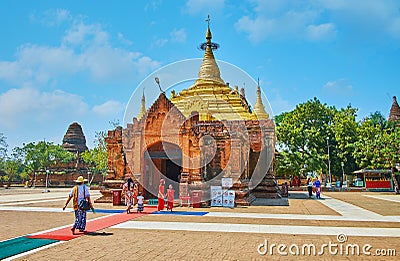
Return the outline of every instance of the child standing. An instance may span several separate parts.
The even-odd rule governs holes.
[[[174,194],[175,190],[173,189],[172,184],[170,184],[168,189],[167,190],[167,210],[170,210],[172,212],[173,205],[174,199]]]
[[[144,209],[144,197],[142,196],[142,192],[139,192],[137,199],[138,201],[138,205],[137,212],[142,212]]]
[[[321,183],[318,179],[318,178],[317,176],[315,183],[314,181],[314,185],[316,189],[316,198],[319,199],[320,199],[321,187]]]

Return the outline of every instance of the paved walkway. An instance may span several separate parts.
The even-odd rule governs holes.
[[[393,202],[400,203],[400,195],[364,195],[362,196],[373,198],[389,201]]]
[[[324,195],[324,198],[320,202],[325,205],[339,213],[340,213],[345,220],[364,221],[400,221],[400,216],[384,216],[362,208],[346,202]]]
[[[323,199],[317,201],[308,199],[295,199],[308,204],[314,202],[317,207],[327,210],[319,215],[313,215],[306,211],[288,213],[305,213],[303,214],[283,214],[288,207],[282,207],[282,213],[266,213],[270,207],[265,207],[265,213],[253,213],[251,209],[259,211],[259,207],[255,208],[225,210],[207,209],[184,209],[190,211],[199,211],[208,212],[201,216],[188,215],[179,220],[175,214],[163,215],[165,221],[161,221],[155,214],[149,214],[148,219],[129,221],[114,226],[107,231],[135,231],[134,234],[146,235],[147,231],[154,236],[154,231],[166,231],[163,233],[173,233],[180,236],[196,237],[201,233],[211,240],[217,242],[224,233],[230,234],[232,238],[248,237],[254,239],[255,235],[272,237],[299,236],[296,238],[319,237],[344,235],[353,237],[380,238],[380,242],[400,242],[400,227],[395,227],[400,220],[400,216],[384,216],[374,212],[323,194]],[[23,213],[29,218],[41,215],[49,215],[47,222],[52,222],[52,218],[58,218],[63,216],[61,207],[55,201],[64,201],[69,190],[46,193],[37,192],[32,194],[6,195],[3,190],[0,196],[0,212],[4,213],[1,217],[8,218],[9,227],[21,224],[12,224],[12,213],[16,211]],[[360,193],[360,198],[369,197],[382,200],[382,204],[398,205],[392,202],[400,203],[399,197],[382,194],[365,195]],[[65,252],[65,255],[57,256],[61,259],[67,258],[76,244],[67,243],[54,246],[59,254]],[[90,237],[97,242],[111,240],[104,243],[108,248],[112,242],[121,240],[110,233],[108,237]],[[163,253],[171,248],[175,248],[177,253],[181,253],[182,259],[188,256],[180,252],[179,246],[171,246],[159,253],[162,254],[155,259],[165,259]],[[41,228],[49,231],[71,225],[67,223],[59,223],[57,228]],[[46,246],[35,250],[47,249],[48,253],[54,253],[53,247]],[[51,259],[45,254],[34,255],[38,259]],[[367,223],[357,223],[358,221],[376,222],[369,228]],[[123,251],[120,246],[116,249],[110,249],[107,251]],[[73,216],[71,207],[64,211]],[[24,255],[35,252],[27,252],[17,257],[25,259]],[[316,222],[319,221],[337,221],[331,223],[335,226],[330,226],[329,222]],[[260,220],[251,224],[245,220]],[[290,226],[284,220],[294,220]],[[220,249],[216,249],[216,253],[225,253]],[[305,192],[298,192],[298,196],[302,197]],[[226,259],[232,259],[231,256],[225,254]],[[140,243],[133,241],[135,245],[139,247]],[[75,240],[85,240],[86,236]],[[335,211],[341,215],[332,215]],[[273,220],[280,220],[283,225]],[[41,233],[45,232],[36,230],[35,233]],[[228,243],[218,242],[223,246]],[[28,206],[20,206],[25,204],[33,204]],[[163,234],[167,239],[169,234]],[[99,192],[93,191],[94,196]],[[213,251],[209,257],[213,258]],[[143,239],[148,243],[153,242]],[[137,257],[141,257],[139,251]]]
[[[251,233],[274,234],[305,235],[336,235],[343,234],[347,236],[361,236],[384,237],[400,237],[400,228],[374,228],[352,227],[347,227],[299,226],[266,225],[246,224],[207,223],[191,222],[160,222],[152,221],[148,222],[144,221],[130,221],[111,227],[113,228],[136,229],[153,230],[176,230],[210,232],[226,232],[230,233],[234,232],[241,233]]]

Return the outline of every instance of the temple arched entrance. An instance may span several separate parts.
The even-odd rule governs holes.
[[[175,191],[175,196],[179,195],[179,181],[181,173],[182,153],[181,149],[176,145],[171,143],[165,142],[160,141],[149,146],[144,153],[145,167],[145,172],[144,179],[145,189],[144,193],[145,198],[156,198],[160,179],[166,177],[165,189],[167,189],[170,183],[172,184]]]

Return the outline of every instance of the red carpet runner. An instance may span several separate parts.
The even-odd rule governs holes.
[[[157,208],[153,207],[145,207],[146,212],[140,213],[136,213],[134,212],[130,214],[126,214],[126,213],[110,215],[96,219],[87,221],[86,230],[86,234],[90,233],[110,227],[127,221],[133,219],[152,213]],[[85,235],[85,233],[78,231],[80,230],[75,230],[75,235],[72,235],[71,229],[72,225],[67,227],[47,232],[26,236],[29,238],[50,239],[57,240],[66,241]]]

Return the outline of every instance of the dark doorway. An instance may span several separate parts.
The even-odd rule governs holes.
[[[165,185],[165,191],[171,183],[175,191],[176,198],[179,194],[179,180],[181,172],[181,168],[182,154],[181,149],[176,145],[169,143],[163,142],[159,142],[154,144],[148,148],[144,155],[145,159],[146,167],[146,172],[143,180],[145,187],[145,198],[156,198],[160,179],[164,178],[166,182]]]

